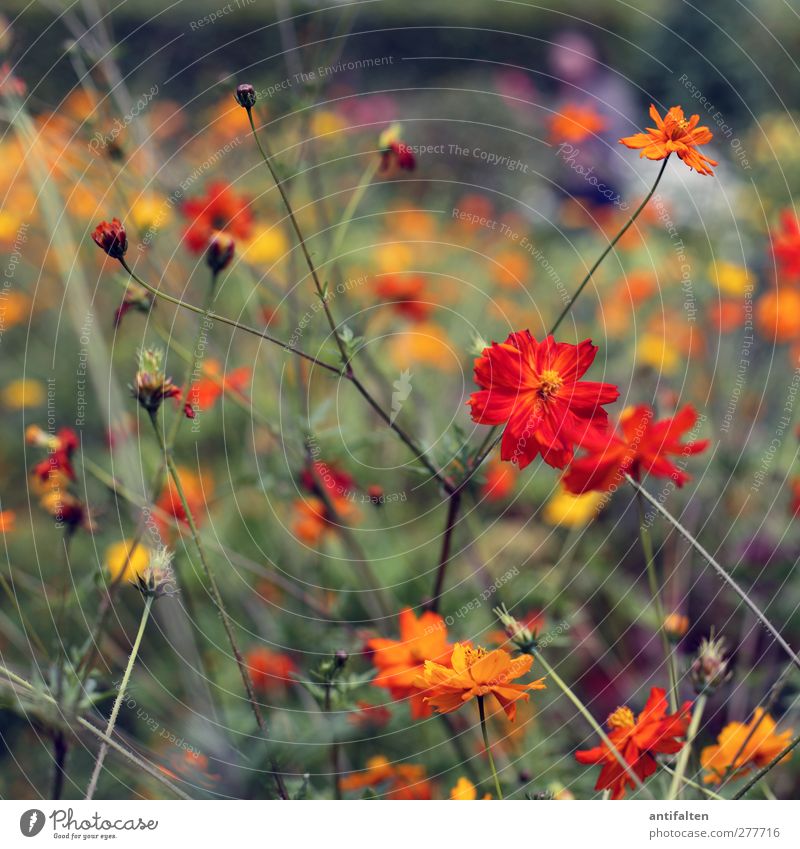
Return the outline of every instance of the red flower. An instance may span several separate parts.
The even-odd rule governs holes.
[[[781,272],[787,275],[800,276],[800,221],[792,210],[784,210],[780,216],[781,231],[772,237],[772,246],[774,255]]]
[[[394,164],[402,170],[413,170],[416,164],[413,152],[399,137],[400,125],[392,125],[383,132],[379,139],[379,147],[381,154],[380,172],[387,173]]]
[[[245,659],[254,687],[259,690],[268,691],[286,687],[293,682],[292,675],[296,670],[296,665],[288,655],[270,650],[264,647],[257,647],[248,652]]]
[[[75,432],[67,427],[63,427],[54,435],[47,434],[40,427],[33,425],[26,430],[26,441],[30,444],[48,449],[48,456],[35,465],[32,471],[42,482],[46,482],[52,473],[61,472],[72,481],[76,480],[75,472],[72,463],[72,457],[79,445],[79,441]]]
[[[235,393],[240,396],[244,396],[244,390],[251,378],[252,371],[249,367],[239,367],[223,374],[220,364],[215,360],[208,360],[203,370],[205,376],[193,382],[190,387],[186,397],[185,403],[191,410],[193,414],[210,409],[214,404],[226,391]]]
[[[605,491],[621,481],[626,472],[638,480],[644,472],[660,477],[670,478],[681,488],[691,477],[671,462],[667,455],[684,457],[702,452],[709,444],[708,439],[681,443],[681,437],[695,425],[699,414],[688,404],[671,418],[654,422],[654,411],[647,404],[626,409],[621,415],[618,431],[598,434],[585,441],[583,447],[589,449],[587,455],[574,461],[564,479],[564,484],[571,493],[580,494],[592,490]]]
[[[355,490],[356,485],[352,476],[344,470],[320,460],[315,460],[311,466],[305,468],[300,475],[300,483],[310,494],[317,494],[324,488],[334,498],[347,497]]]
[[[216,181],[209,184],[205,195],[187,200],[183,205],[182,212],[189,221],[189,226],[185,234],[185,239],[189,249],[196,253],[205,250],[216,231],[223,231],[231,237],[244,241],[251,236],[253,225],[253,216],[249,206],[249,200],[238,195],[225,183]]]
[[[390,275],[381,278],[376,285],[375,291],[380,300],[391,305],[394,311],[398,314],[413,321],[424,321],[431,313],[433,306],[426,294],[426,282],[424,277],[420,275]]]
[[[667,702],[665,690],[653,687],[643,712],[636,719],[629,707],[620,707],[609,716],[607,722],[610,729],[609,739],[637,777],[643,781],[657,770],[656,754],[675,754],[681,750],[683,743],[680,739],[685,736],[691,717],[691,702],[686,702],[676,714],[667,715]],[[616,758],[613,752],[604,743],[596,748],[575,752],[576,760],[582,764],[603,764],[594,790],[612,790],[611,799],[619,799],[624,796],[626,785],[635,786],[633,779]]]
[[[113,218],[111,222],[102,221],[95,229],[92,234],[92,238],[99,247],[103,250],[111,257],[117,259],[121,259],[125,254],[127,250],[127,241],[126,232],[119,219]]]
[[[612,384],[580,380],[595,358],[598,348],[586,339],[578,345],[558,343],[549,335],[541,344],[527,331],[512,333],[503,344],[492,343],[474,363],[475,380],[482,390],[472,394],[469,402],[473,421],[481,424],[506,426],[501,445],[501,459],[517,463],[521,470],[540,454],[545,462],[556,468],[563,468],[572,460],[575,447],[599,430],[605,430],[608,425],[607,412],[601,407],[616,400],[620,392]]]

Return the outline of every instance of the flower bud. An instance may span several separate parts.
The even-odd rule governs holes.
[[[728,668],[729,661],[726,657],[725,639],[722,637],[714,639],[713,633],[709,638],[703,638],[691,667],[691,677],[695,690],[698,694],[707,693],[712,693],[722,684],[729,679],[731,674]]]
[[[530,653],[536,646],[536,638],[532,631],[525,625],[509,614],[504,604],[494,609],[494,612],[503,626],[510,641],[523,653]]]
[[[111,222],[102,221],[95,229],[92,234],[92,238],[99,247],[103,250],[111,257],[117,259],[122,259],[127,250],[127,239],[126,232],[119,219],[113,218]]]
[[[677,643],[684,637],[689,628],[689,619],[685,615],[674,612],[667,615],[664,620],[663,627],[666,634],[670,641]]]
[[[163,401],[168,398],[181,396],[181,390],[173,383],[171,378],[166,377],[162,367],[163,352],[157,349],[142,349],[139,356],[139,368],[136,375],[135,383],[131,388],[132,394],[139,402],[142,407],[152,414],[158,411]]]
[[[250,109],[255,105],[257,97],[254,87],[250,84],[241,84],[236,88],[235,95],[235,99],[243,108]]]
[[[166,595],[174,595],[177,591],[174,573],[172,567],[172,553],[165,547],[161,547],[150,559],[148,566],[140,573],[136,577],[134,584],[145,597],[159,598]]]
[[[226,268],[230,263],[234,255],[235,246],[234,239],[228,234],[222,231],[215,231],[211,237],[209,243],[206,253],[206,263],[216,275]]]

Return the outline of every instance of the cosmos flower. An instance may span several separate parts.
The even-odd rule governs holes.
[[[368,759],[366,771],[345,775],[341,780],[341,789],[346,792],[370,788],[380,788],[380,795],[384,798],[394,800],[431,800],[431,787],[426,775],[426,771],[423,765],[403,763],[392,763],[384,756],[379,755]]]
[[[694,427],[699,415],[691,405],[687,405],[670,418],[655,422],[653,409],[645,404],[625,409],[620,417],[618,430],[594,436],[583,445],[588,451],[586,456],[574,460],[563,481],[569,491],[578,494],[593,490],[605,491],[621,481],[626,473],[639,480],[644,473],[658,477],[671,478],[679,488],[691,477],[671,461],[668,456],[685,457],[705,451],[709,440],[698,440],[682,443],[681,438]]]
[[[448,641],[447,628],[443,618],[435,612],[425,611],[417,618],[411,608],[403,609],[398,618],[400,638],[396,640],[385,638],[374,638],[367,641],[366,648],[378,673],[372,683],[376,686],[387,689],[395,700],[409,700],[412,718],[417,719],[430,715],[432,709],[423,700],[423,693],[417,681],[424,668],[426,660],[444,664],[449,663],[453,647]]]
[[[561,111],[550,119],[550,137],[552,142],[556,143],[563,142],[576,144],[604,130],[608,123],[593,107],[571,103],[565,106]]]
[[[237,240],[246,241],[252,235],[253,225],[253,216],[248,199],[236,194],[231,187],[221,181],[214,181],[209,184],[204,195],[184,201],[182,212],[189,224],[184,237],[187,245],[192,252],[199,253],[207,249],[210,241],[218,230]]]
[[[379,149],[381,153],[381,160],[380,171],[384,173],[389,172],[395,166],[402,170],[414,170],[416,163],[415,156],[408,146],[400,139],[400,125],[393,124],[380,135],[379,142]]]
[[[731,722],[723,728],[715,745],[704,747],[701,753],[701,764],[705,771],[704,784],[720,783],[729,772],[732,778],[740,778],[754,769],[758,769],[770,763],[792,740],[793,730],[789,729],[778,733],[774,719],[768,714],[764,714],[763,708],[757,707],[749,723]],[[792,755],[788,754],[783,760],[787,760]]]
[[[125,254],[127,250],[127,241],[126,232],[119,219],[113,217],[111,222],[102,221],[95,229],[92,234],[92,238],[99,247],[111,257],[117,259],[121,259]]]
[[[384,275],[379,278],[375,288],[375,293],[382,302],[390,305],[395,313],[413,321],[423,321],[428,318],[433,308],[430,298],[426,293],[426,281],[422,275],[403,275]]]
[[[450,790],[450,800],[474,801],[478,798],[476,786],[467,778],[463,776],[458,779],[456,785]],[[491,794],[485,794],[483,797],[484,800],[492,799]]]
[[[272,691],[284,688],[293,682],[292,673],[296,672],[297,668],[293,660],[287,655],[280,652],[276,652],[261,646],[251,650],[246,654],[245,659],[254,687],[262,691]]]
[[[647,128],[646,133],[639,133],[620,139],[620,143],[629,148],[642,150],[640,156],[653,160],[663,160],[674,152],[687,166],[703,175],[713,175],[711,167],[719,164],[697,151],[697,147],[708,143],[714,136],[706,126],[698,127],[699,115],[693,115],[687,120],[681,107],[677,106],[670,108],[663,120],[660,116],[655,106],[651,105],[649,114],[656,124],[656,128]]]
[[[780,228],[777,232],[772,234],[772,250],[780,272],[785,275],[800,277],[800,220],[793,210],[787,209],[780,214]]]
[[[660,688],[653,688],[643,711],[636,718],[629,707],[620,707],[608,717],[609,739],[636,776],[643,782],[657,770],[656,754],[675,754],[681,750],[691,717],[690,711],[691,703],[687,702],[674,714],[667,714],[668,705],[665,691]],[[596,748],[575,752],[576,760],[582,764],[598,764],[602,766],[594,790],[611,790],[611,799],[622,799],[629,784],[632,788],[636,784],[606,744],[602,744]]]
[[[453,647],[450,667],[429,660],[425,662],[423,674],[417,678],[417,686],[425,691],[425,701],[440,713],[448,713],[456,710],[473,698],[493,695],[512,723],[516,716],[517,701],[530,699],[527,691],[545,689],[544,678],[527,684],[511,683],[516,679],[528,673],[533,663],[532,655],[524,655],[514,658],[504,649],[487,650],[483,648],[456,643]]]
[[[580,380],[595,359],[598,348],[587,339],[577,345],[558,343],[550,336],[540,343],[527,331],[512,333],[503,344],[492,343],[474,363],[475,380],[482,390],[472,394],[470,401],[472,420],[479,424],[506,425],[501,444],[501,459],[515,463],[522,469],[540,454],[545,462],[556,468],[564,468],[573,459],[575,447],[608,426],[607,412],[602,407],[616,400],[620,391],[611,384]]]

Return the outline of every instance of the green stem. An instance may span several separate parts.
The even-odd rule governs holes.
[[[636,788],[646,793],[652,799],[652,793],[644,786],[639,778],[600,725],[578,697],[566,683],[561,678],[538,650],[532,648],[531,653],[542,666],[546,673],[556,684],[564,694],[568,698],[606,746],[633,782]]]
[[[654,194],[665,171],[670,155],[666,155],[653,186],[623,227],[605,249],[589,270],[570,299],[565,305],[555,322],[548,331],[548,335],[553,336],[563,321],[570,312],[574,304],[600,265],[622,237],[636,220]],[[477,452],[467,479],[471,478],[477,470],[502,439],[502,432],[496,435],[499,426],[495,425],[491,428],[488,438],[484,440],[484,445],[489,442],[488,447]]]
[[[256,698],[254,687],[236,639],[232,624],[207,557],[194,517],[185,494],[179,472],[159,426],[157,412],[150,412],[150,418],[168,469],[188,524],[191,535],[199,556],[205,577],[208,583],[214,603],[218,611],[245,688],[246,696],[256,720],[258,727],[265,738],[268,736],[268,730]],[[280,796],[283,800],[289,798],[283,779],[274,762],[271,762],[271,772]]]
[[[626,473],[625,478],[703,557],[717,573],[734,591],[754,614],[784,650],[796,666],[800,669],[800,658],[789,645],[767,617],[732,577],[696,538],[653,496],[630,475]]]
[[[379,167],[380,161],[379,157],[371,157],[370,161],[346,206],[341,220],[338,225],[331,250],[331,256],[334,261],[338,261],[338,255],[349,227],[366,191],[371,184]]]
[[[187,800],[191,798],[170,781],[157,769],[147,762],[141,759],[82,717],[77,715],[76,721],[83,728],[134,765],[168,788],[177,796],[182,799]],[[57,700],[49,694],[39,689],[4,666],[0,665],[0,673],[6,676],[8,680],[30,693],[32,698],[41,698],[50,704],[59,707]]]
[[[485,715],[484,700],[483,696],[477,696],[481,728],[483,739],[494,781],[494,783],[498,799],[502,800],[503,796],[490,745]]]
[[[338,347],[344,369],[348,373],[350,372],[349,357],[343,341],[340,337],[328,303],[327,295],[321,284],[315,267],[310,255],[306,242],[300,229],[286,191],[273,166],[270,157],[263,147],[256,130],[251,107],[247,107],[246,111],[254,139],[261,155],[280,194],[315,286],[317,294],[321,301],[331,331]]]
[[[736,800],[740,799],[745,795],[767,774],[776,766],[800,744],[800,735],[796,739],[789,744],[774,758],[770,762],[757,772],[751,780],[740,790],[734,795],[733,799]]]
[[[699,783],[683,775],[681,779],[682,783],[698,791],[712,799],[719,800],[724,800],[725,798]],[[675,770],[662,763],[659,763],[659,767],[673,777],[675,774]]]
[[[673,800],[678,798],[681,786],[689,761],[693,744],[706,706],[707,698],[706,694],[700,694],[697,699],[694,708],[691,721],[687,732],[685,744],[681,750],[670,787],[668,799]]]
[[[153,602],[153,596],[148,596],[145,602],[138,630],[112,710],[105,732],[105,736],[110,738],[113,734],[120,708],[122,703],[142,640]],[[99,751],[87,791],[85,799],[89,801],[93,798],[101,771],[108,749],[107,743],[103,742]]]
[[[652,540],[649,529],[646,524],[644,506],[641,494],[637,492],[637,499],[639,534],[645,560],[651,596],[655,607],[658,623],[658,627],[669,675],[669,697],[671,709],[673,713],[678,709],[678,679],[674,651],[665,627],[665,614],[661,598],[661,593],[656,568]]]

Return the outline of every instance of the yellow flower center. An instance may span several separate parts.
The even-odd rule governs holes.
[[[464,649],[467,666],[471,666],[476,662],[482,658],[488,653],[486,649],[477,645],[476,647],[466,647]]]
[[[631,728],[635,727],[635,721],[633,713],[630,708],[625,706],[617,708],[608,718],[607,721],[608,726],[613,729],[620,728],[620,729]]]
[[[551,369],[548,369],[541,372],[539,376],[539,387],[538,391],[540,396],[544,398],[552,396],[562,387],[564,382],[559,372]]]

